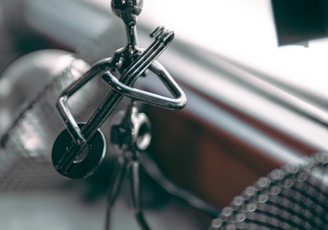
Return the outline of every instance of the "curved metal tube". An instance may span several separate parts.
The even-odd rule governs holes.
[[[154,62],[153,64],[149,66],[149,69],[153,71],[157,75],[167,88],[168,88],[175,98],[171,98],[162,96],[154,93],[149,92],[128,86],[122,83],[108,71],[103,75],[103,79],[112,86],[114,90],[125,96],[156,106],[168,109],[181,109],[185,106],[187,102],[187,98],[184,92],[180,87],[164,68],[158,62]]]

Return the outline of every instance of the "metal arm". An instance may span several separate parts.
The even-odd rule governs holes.
[[[110,59],[106,59],[97,63],[78,80],[64,90],[59,97],[56,105],[59,112],[73,141],[78,145],[82,146],[86,144],[87,139],[82,133],[73,115],[69,109],[68,110],[67,102],[70,97],[79,90],[87,83],[93,78],[111,67]]]

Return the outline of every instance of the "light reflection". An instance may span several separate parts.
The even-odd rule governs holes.
[[[328,99],[328,92],[326,88],[328,81],[328,69],[325,64],[328,57],[328,43],[326,38],[309,42],[309,49],[299,44],[279,47],[275,30],[270,0],[232,0],[228,1],[220,0],[207,0],[203,2],[182,0],[178,1],[168,0],[164,1],[160,0],[153,0],[151,1],[145,1],[144,11],[140,18],[143,23],[152,24],[152,26],[159,24],[163,24],[172,28],[176,31],[176,37],[201,46],[205,48],[249,66],[257,70],[265,73],[278,80],[320,97]]]

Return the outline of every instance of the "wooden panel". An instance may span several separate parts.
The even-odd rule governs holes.
[[[285,163],[264,151],[241,139],[224,129],[212,124],[208,121],[202,119],[186,110],[178,111],[169,111],[152,107],[146,107],[146,112],[151,120],[153,128],[153,140],[150,148],[150,152],[161,168],[169,178],[179,185],[199,196],[211,204],[219,208],[228,205],[233,198],[244,190],[247,186],[252,184],[260,177],[265,175],[275,168],[280,167]],[[238,110],[220,102],[216,102],[215,105],[228,112],[232,115],[240,119],[289,149],[299,152],[302,155],[309,155],[317,151],[314,147],[308,145],[297,139],[247,115]]]

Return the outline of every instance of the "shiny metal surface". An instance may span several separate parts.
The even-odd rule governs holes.
[[[106,151],[106,142],[104,136],[100,130],[98,130],[91,140],[88,143],[77,158],[74,156],[66,157],[68,156],[63,157],[63,155],[67,153],[67,146],[71,145],[71,139],[69,133],[65,128],[59,135],[56,139],[53,145],[52,156],[52,161],[56,168],[57,172],[64,176],[74,179],[78,179],[90,176],[97,170],[103,161],[105,157]],[[85,123],[78,123],[79,127],[82,128]]]
[[[127,24],[135,23],[136,19],[136,15],[137,16],[141,13],[143,5],[143,0],[131,0],[127,1],[123,0],[113,0],[111,1],[112,11],[119,17],[124,21],[126,25]]]
[[[121,191],[123,181],[127,172],[130,184],[130,189],[132,200],[133,211],[137,222],[142,229],[146,230],[150,228],[144,217],[141,205],[140,187],[140,171],[141,163],[139,157],[148,146],[150,143],[151,138],[150,127],[150,123],[147,117],[144,113],[139,113],[137,108],[134,103],[131,103],[124,114],[124,116],[120,119],[121,121],[118,125],[112,126],[111,135],[113,137],[119,137],[117,138],[112,138],[112,144],[117,146],[121,153],[117,156],[117,160],[113,174],[113,178],[108,195],[106,218],[105,221],[106,230],[110,229],[110,219],[112,208],[116,201],[118,195]],[[141,127],[145,127],[147,133],[141,132]]]
[[[126,111],[121,111],[117,113],[113,118],[111,122],[111,142],[116,148],[114,149],[120,149],[130,147],[128,148],[134,149],[138,151],[145,151],[148,147],[151,141],[151,124],[149,119],[146,114],[139,112],[137,107],[133,104],[130,104]],[[120,153],[123,151],[114,151],[113,152]]]
[[[137,47],[136,38],[136,15],[141,12],[137,8],[142,7],[142,2],[117,2],[112,3],[113,11],[122,19],[125,24],[127,35],[127,42],[126,46],[116,51],[112,58],[106,58],[101,60],[95,64],[77,81],[73,83],[64,90],[57,101],[57,108],[66,126],[67,130],[72,139],[68,141],[68,145],[63,148],[65,151],[61,159],[54,161],[55,168],[61,171],[62,168],[71,169],[74,164],[74,159],[80,155],[97,132],[100,127],[107,119],[122,99],[125,96],[151,104],[173,109],[180,109],[184,107],[186,103],[186,98],[185,94],[179,86],[165,69],[160,66],[158,62],[154,62],[167,46],[173,39],[174,33],[160,26],[151,33],[151,37],[155,40],[147,49],[143,51]],[[92,79],[104,73],[104,79],[113,86],[114,90],[111,90],[103,100],[86,124],[80,129],[75,118],[67,105],[69,97],[73,95]],[[162,97],[139,90],[135,90],[131,87],[140,76],[145,74],[146,69],[149,69],[157,75],[168,88],[175,98],[173,99]],[[70,172],[64,170],[63,174],[69,177]],[[61,162],[66,162],[69,167],[65,167]],[[120,80],[115,82],[116,79],[113,74]],[[53,154],[58,155],[53,149]]]
[[[56,138],[52,152],[52,159],[56,170],[61,174],[72,179],[79,179],[90,175],[102,160],[101,153],[106,151],[100,128],[124,96],[130,97],[134,100],[140,100],[149,104],[161,106],[165,108],[180,109],[186,105],[186,96],[179,86],[169,74],[158,62],[154,62],[173,39],[174,33],[161,27],[156,28],[150,35],[155,41],[144,51],[136,47],[136,17],[141,11],[142,1],[128,2],[112,1],[112,7],[114,12],[122,19],[125,24],[127,35],[127,45],[116,51],[113,57],[101,60],[95,64],[78,80],[66,88],[60,95],[56,105],[67,128]],[[149,119],[143,114],[138,114],[137,108],[132,101],[120,125],[112,127],[111,140],[122,149],[122,154],[117,156],[112,182],[109,189],[108,205],[105,222],[105,228],[109,230],[111,210],[121,189],[125,173],[129,173],[131,195],[134,214],[138,224],[143,229],[151,229],[144,218],[140,200],[140,169],[139,150],[146,150],[151,140]],[[105,81],[112,86],[114,90],[110,91],[85,125],[80,126],[67,106],[68,99],[78,91],[93,78],[102,74]],[[148,68],[159,77],[175,98],[173,99],[163,97],[140,90],[134,90],[132,87],[135,82]],[[146,130],[140,130],[146,126]],[[119,81],[115,81],[118,77]]]

